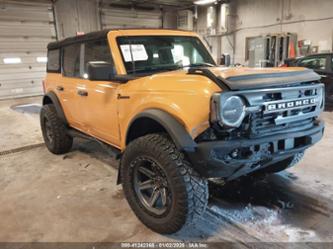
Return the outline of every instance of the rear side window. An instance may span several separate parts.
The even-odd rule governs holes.
[[[87,68],[88,62],[95,61],[100,61],[107,62],[112,64],[112,57],[110,51],[109,44],[108,46],[107,40],[99,40],[95,41],[85,42],[84,65],[84,73],[87,73]]]
[[[49,50],[48,53],[47,72],[60,72],[60,49],[53,49],[55,50]]]
[[[72,44],[74,45],[70,45],[63,48],[63,72],[64,76],[71,77],[80,77],[80,52],[81,44]]]

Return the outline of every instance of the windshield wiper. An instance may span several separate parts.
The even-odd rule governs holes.
[[[216,65],[209,63],[204,62],[200,63],[196,63],[188,65],[187,67],[198,67],[202,66],[211,67],[215,67]],[[185,65],[184,67],[186,67]]]
[[[170,71],[179,69],[178,65],[173,67],[146,67],[138,69],[137,69],[134,71],[129,71],[129,73],[135,73],[133,74],[140,73],[150,73],[157,72]]]
[[[151,73],[161,71],[159,72],[167,71],[171,71],[181,69],[188,67],[192,68],[195,67],[203,67],[201,66],[208,67],[212,67],[217,66],[209,63],[201,62],[203,63],[198,63],[186,65],[173,65],[161,67],[155,66],[156,67],[150,66],[149,66],[137,69],[134,71],[128,71],[131,73],[135,73],[133,74],[140,73]]]
[[[187,67],[191,68],[198,67],[215,67],[216,65],[209,63],[203,62],[201,63],[195,63],[187,65],[180,65],[179,64],[178,69],[186,68]]]

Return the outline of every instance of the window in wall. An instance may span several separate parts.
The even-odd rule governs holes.
[[[326,56],[322,57],[316,57],[304,59],[299,62],[298,66],[304,67],[317,70],[325,70],[326,68],[326,60],[327,60]]]
[[[47,63],[47,57],[37,57],[36,60],[38,63]]]
[[[70,77],[80,77],[80,52],[81,44],[75,44],[71,45],[64,47],[63,51],[63,71],[65,76]]]
[[[7,57],[9,58],[4,58],[3,60],[4,64],[17,64],[22,63],[22,59],[19,57]]]
[[[226,32],[228,28],[229,9],[229,4],[221,4],[220,7],[220,31]]]
[[[100,40],[96,41],[93,41],[85,43],[84,50],[84,72],[83,77],[87,79],[87,70],[88,62],[95,61],[101,61],[105,62],[112,63],[112,58],[109,46],[107,40]]]
[[[207,13],[207,28],[214,28],[215,25],[216,13],[215,7],[211,6],[209,8],[208,6]]]

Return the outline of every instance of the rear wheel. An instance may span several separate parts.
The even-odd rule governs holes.
[[[207,180],[200,177],[192,168],[181,152],[179,152],[171,140],[165,134],[151,134],[137,139],[131,142],[126,149],[122,158],[121,165],[121,176],[124,192],[129,204],[138,218],[148,227],[157,232],[165,234],[175,233],[183,227],[187,225],[192,225],[198,217],[202,215],[206,208],[208,200],[208,187]]]
[[[69,152],[72,146],[73,138],[67,135],[67,130],[64,124],[57,115],[56,109],[53,104],[43,105],[40,115],[40,120],[43,137],[46,145],[49,151],[55,154],[63,154]]]

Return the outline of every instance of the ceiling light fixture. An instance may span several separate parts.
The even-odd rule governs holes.
[[[199,5],[206,5],[211,4],[216,2],[216,0],[197,0],[199,1],[195,1],[194,4]]]

